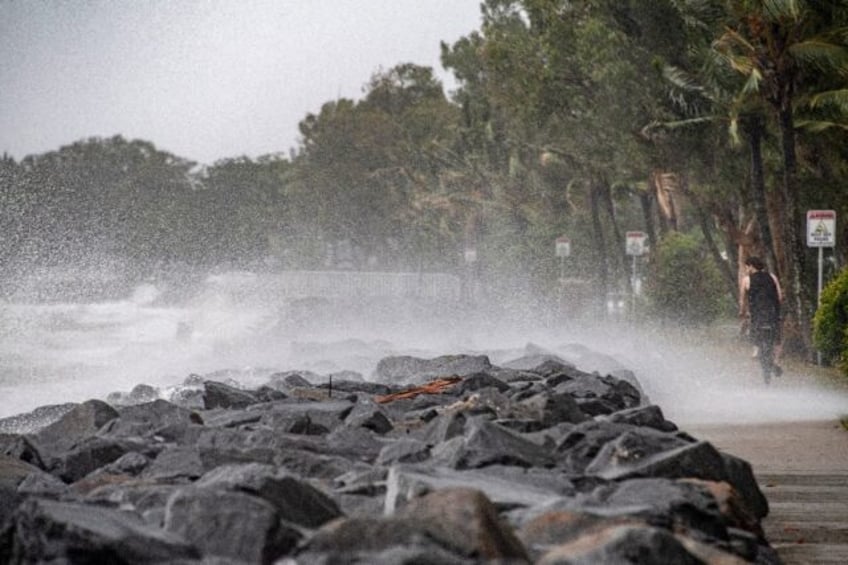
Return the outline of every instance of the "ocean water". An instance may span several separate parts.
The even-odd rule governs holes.
[[[462,353],[487,354],[495,365],[537,350],[559,355],[587,371],[631,370],[652,402],[660,406],[667,417],[681,425],[830,419],[848,414],[848,396],[844,390],[819,384],[803,371],[789,372],[766,387],[747,348],[734,344],[731,331],[721,340],[705,341],[703,332],[620,323],[597,323],[584,319],[558,319],[528,311],[493,310],[482,303],[472,310],[453,304],[416,303],[408,301],[352,300],[339,305],[325,300],[295,303],[256,289],[256,278],[223,275],[178,302],[162,301],[162,290],[151,284],[140,285],[124,299],[100,302],[0,303],[0,418],[30,411],[41,406],[99,398],[146,383],[164,391],[178,389],[190,374],[211,375],[246,387],[257,386],[275,371],[302,370],[318,376],[353,370],[368,379],[381,358],[391,355],[414,355],[422,357]]]

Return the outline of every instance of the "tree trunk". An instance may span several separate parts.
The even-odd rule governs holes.
[[[762,140],[764,132],[764,127],[762,116],[757,115],[751,117],[743,122],[743,127],[749,144],[750,156],[751,191],[754,212],[760,232],[761,240],[764,252],[764,258],[773,272],[780,272],[775,249],[777,242],[782,241],[780,237],[773,238],[769,220],[762,152]],[[779,237],[779,225],[776,233]]]
[[[744,263],[747,257],[752,254],[758,239],[754,236],[754,220],[746,220],[740,210],[739,219],[727,208],[720,208],[714,212],[718,226],[725,235],[733,260],[731,264],[736,263],[738,276],[736,296],[738,296],[744,273]]]
[[[801,281],[804,253],[804,249],[800,234],[801,219],[799,205],[799,194],[796,180],[797,164],[795,142],[794,119],[792,109],[792,99],[793,91],[791,80],[787,79],[778,86],[780,94],[777,106],[782,148],[783,170],[782,194],[784,201],[784,222],[787,247],[786,252],[786,260],[787,271],[784,275],[784,284],[788,301],[790,317],[787,335],[787,348],[809,358],[812,351],[810,314],[805,300]]]
[[[605,179],[598,181],[599,189],[608,215],[613,229],[614,244],[614,248],[621,251],[615,254],[616,259],[615,263],[617,267],[616,272],[616,278],[622,274],[627,273],[627,259],[624,236],[618,223],[610,185]],[[628,291],[632,292],[630,277],[624,276],[627,281]]]
[[[673,190],[667,186],[668,180],[667,174],[657,170],[651,173],[651,185],[653,188],[657,206],[661,235],[665,235],[670,231],[677,231],[678,227],[677,222],[677,212],[673,197]]]
[[[732,270],[728,261],[723,258],[715,241],[712,235],[711,223],[709,216],[702,205],[699,198],[689,189],[688,184],[685,179],[681,179],[680,185],[682,193],[690,200],[695,210],[706,243],[712,257],[720,272],[728,284],[730,291],[736,301],[739,297],[739,286],[737,282],[737,276]]]
[[[642,209],[644,221],[650,245],[655,247],[657,244],[657,236],[656,227],[654,221],[652,206],[653,200],[653,194],[649,191],[639,191],[638,195],[639,197]]]
[[[590,182],[589,187],[590,207],[594,238],[598,261],[598,269],[597,274],[599,282],[600,292],[600,301],[605,301],[608,290],[609,278],[606,248],[605,238],[600,217],[600,198],[598,186],[595,182]]]

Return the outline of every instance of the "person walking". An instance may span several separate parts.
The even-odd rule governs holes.
[[[783,371],[774,359],[779,356],[781,339],[781,307],[783,300],[783,293],[777,277],[768,271],[763,260],[756,256],[749,256],[745,262],[747,275],[743,278],[740,296],[740,307],[739,314],[741,318],[747,318],[751,338],[757,348],[756,355],[760,358],[764,379],[769,382],[771,375],[780,376]]]

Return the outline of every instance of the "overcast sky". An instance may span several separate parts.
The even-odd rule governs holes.
[[[480,27],[479,0],[0,0],[0,151],[17,159],[54,150],[80,139],[118,135],[153,142],[159,149],[209,165],[219,158],[286,152],[298,144],[297,124],[310,112],[317,113],[324,102],[340,97],[359,99],[372,73],[406,61],[432,67],[449,88],[453,85],[439,63],[439,41],[452,42]]]

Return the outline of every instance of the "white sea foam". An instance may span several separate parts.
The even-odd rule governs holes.
[[[523,310],[474,311],[399,301],[369,303],[357,308],[351,301],[338,307],[320,301],[307,308],[295,307],[268,294],[245,291],[244,285],[256,284],[256,277],[219,277],[193,297],[173,306],[156,303],[161,291],[149,283],[135,290],[127,300],[92,304],[0,304],[3,327],[0,337],[0,417],[21,413],[43,405],[103,398],[113,391],[128,391],[141,382],[162,388],[178,386],[191,373],[202,374],[228,369],[248,386],[257,386],[272,370],[309,370],[322,375],[350,369],[369,377],[382,357],[399,354],[431,357],[443,354],[486,353],[496,364],[524,354],[528,342],[577,363],[583,370],[604,372],[621,367],[633,370],[651,400],[661,406],[667,417],[679,424],[728,423],[828,419],[848,413],[848,396],[845,391],[815,383],[804,371],[789,372],[768,387],[760,380],[755,363],[740,346],[734,346],[731,333],[705,344],[702,332],[617,324],[594,324],[586,320],[567,323]]]

